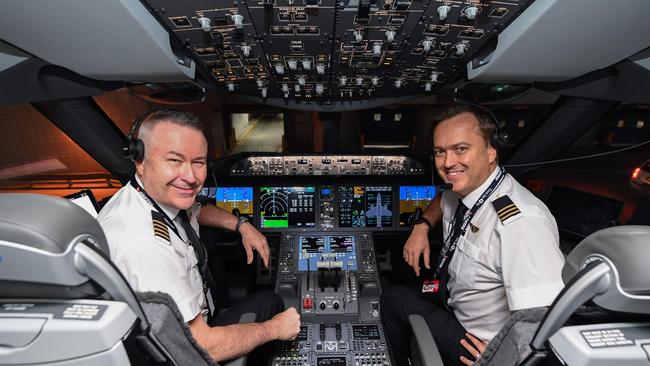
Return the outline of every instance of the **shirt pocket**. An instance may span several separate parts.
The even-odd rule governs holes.
[[[474,286],[474,284],[477,268],[477,262],[479,258],[480,248],[468,240],[464,236],[458,239],[457,252],[455,255],[459,255],[457,268],[456,269],[456,282],[466,288],[470,288]]]

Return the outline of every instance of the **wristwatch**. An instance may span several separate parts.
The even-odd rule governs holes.
[[[248,218],[244,216],[238,216],[238,221],[236,225],[235,231],[238,233],[240,232],[240,226],[245,223],[250,221],[248,219]]]
[[[432,225],[433,226],[430,221],[423,216],[421,216],[415,221],[414,226],[419,224],[423,223],[427,225],[429,229],[432,229]]]

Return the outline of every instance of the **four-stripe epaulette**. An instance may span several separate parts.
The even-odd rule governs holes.
[[[519,209],[508,196],[503,196],[491,202],[495,209],[499,218],[504,225],[520,215],[522,213]]]
[[[151,212],[153,229],[155,237],[158,237],[168,242],[171,242],[170,238],[169,229],[164,220],[164,216],[160,213],[152,210]]]

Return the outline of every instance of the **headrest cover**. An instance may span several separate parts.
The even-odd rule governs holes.
[[[568,256],[563,271],[563,278],[565,283],[584,267],[586,259],[591,256],[598,254],[609,259],[613,264],[618,272],[622,289],[628,293],[640,295],[650,295],[650,258],[650,226],[631,226],[619,226],[603,229],[590,235],[578,244]]]
[[[23,245],[53,253],[63,253],[74,239],[81,235],[91,235],[95,240],[95,245],[108,256],[109,251],[106,238],[97,220],[80,207],[62,198],[44,195],[32,194],[0,194],[0,240]]]

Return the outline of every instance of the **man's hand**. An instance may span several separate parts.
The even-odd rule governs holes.
[[[240,230],[243,246],[246,252],[247,258],[247,264],[251,264],[254,258],[253,251],[256,250],[262,259],[265,267],[269,267],[269,249],[266,237],[262,234],[250,223],[245,223],[240,226]]]
[[[267,323],[272,333],[275,334],[275,339],[282,340],[292,340],[296,338],[300,331],[300,316],[294,307],[291,307],[286,310],[276,315],[270,320]]]
[[[463,347],[475,358],[471,361],[463,356],[460,357],[460,361],[464,364],[470,366],[476,361],[485,350],[488,343],[482,341],[470,334],[466,333],[466,337],[471,340],[472,344],[471,344],[466,340],[462,338],[460,342]]]
[[[424,255],[424,262],[426,269],[430,268],[429,258],[430,252],[428,236],[428,229],[427,225],[419,224],[421,225],[415,225],[405,245],[403,252],[403,256],[406,262],[414,269],[416,276],[420,275],[419,259],[420,255]]]

